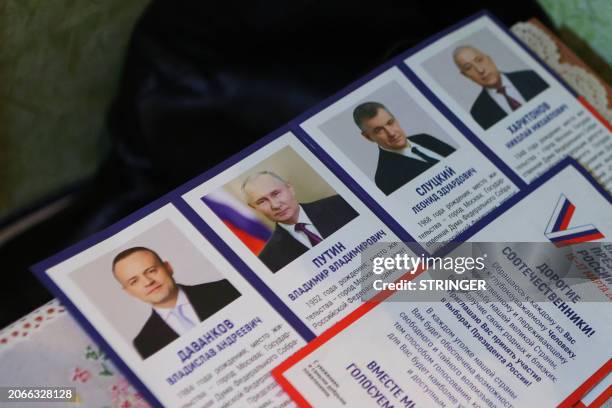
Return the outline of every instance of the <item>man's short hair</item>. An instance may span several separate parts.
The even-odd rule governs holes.
[[[473,46],[469,45],[461,45],[456,47],[453,51],[452,56],[454,62],[457,63],[457,58],[459,54],[463,51],[467,49],[478,51],[480,53],[484,55],[484,52]]]
[[[244,196],[248,198],[246,192],[246,187],[248,183],[262,175],[268,175],[284,183],[284,184],[288,184],[288,182],[282,178],[282,177],[275,173],[271,171],[261,171],[250,175],[246,177],[241,186],[241,190]]]
[[[359,128],[359,129],[363,130],[362,124],[366,120],[375,117],[379,109],[382,109],[389,113],[390,113],[388,109],[382,104],[378,102],[366,102],[359,105],[354,109],[353,114],[353,118],[355,123]]]
[[[142,247],[138,246],[139,247],[134,247],[126,249],[117,254],[114,258],[112,262],[112,270],[114,274],[116,264],[120,261],[124,259],[137,252],[144,251],[153,254],[160,263],[160,265],[163,261],[157,252],[151,249],[146,247]]]

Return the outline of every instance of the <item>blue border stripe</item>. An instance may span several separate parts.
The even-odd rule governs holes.
[[[432,92],[416,75],[407,65],[403,64],[399,66],[400,70],[408,79],[462,134],[490,161],[507,177],[520,189],[525,189],[527,185],[518,174],[513,171],[508,165],[485,144],[436,96]]]
[[[462,20],[446,29],[432,36],[415,46],[399,54],[348,85],[317,104],[312,108],[307,110],[290,121],[288,125],[292,127],[300,127],[301,124],[336,102],[354,91],[391,68],[398,68],[404,64],[405,59],[453,31],[487,14],[484,10]]]
[[[371,209],[380,216],[381,220],[391,228],[402,239],[406,241],[412,241],[414,240],[408,232],[403,229],[400,225],[389,213],[384,210],[382,206],[367,193],[365,189],[350,176],[336,161],[301,128],[296,127],[293,131],[297,138],[326,166],[356,195]]]
[[[122,373],[128,381],[138,389],[152,406],[161,408],[163,405],[140,379],[118,355],[110,345],[86,318],[64,293],[50,278],[46,273],[46,268],[42,265],[45,263],[40,263],[30,268],[33,272],[42,283],[59,299],[62,304],[71,314],[87,335],[103,349],[107,356],[109,356],[115,365]]]
[[[522,190],[510,198],[497,208],[478,221],[469,229],[465,231],[455,238],[454,242],[465,242],[472,236],[481,230],[498,217],[500,216],[551,179],[560,172],[569,167],[576,169],[597,192],[612,205],[612,195],[602,187],[588,171],[574,159],[570,157],[566,157],[548,170],[530,184],[528,189]]]
[[[174,203],[176,207],[189,222],[212,244],[249,283],[300,335],[304,340],[308,342],[317,337],[283,302],[240,258],[213,230],[196,212],[187,202],[181,199]]]

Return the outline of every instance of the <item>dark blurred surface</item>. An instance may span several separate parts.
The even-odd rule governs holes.
[[[0,258],[9,277],[1,292],[0,327],[7,325],[52,298],[29,271],[28,267],[102,229],[239,151],[360,77],[394,55],[411,47],[433,34],[486,7],[508,26],[535,16],[547,24],[547,18],[534,1],[499,2],[469,1],[448,3],[432,2],[379,1],[361,5],[346,1],[328,2],[301,1],[231,2],[180,2],[154,1],[141,18],[132,37],[118,94],[109,111],[107,126],[113,141],[110,153],[93,178],[80,186],[71,204],[53,217],[31,228],[0,247]]]

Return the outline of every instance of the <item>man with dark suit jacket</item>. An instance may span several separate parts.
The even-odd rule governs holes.
[[[548,84],[535,72],[530,70],[503,73],[498,70],[494,61],[490,56],[471,46],[461,46],[454,49],[453,56],[455,63],[463,75],[478,85],[482,86],[482,90],[471,107],[470,112],[475,121],[485,130],[486,130],[517,109],[547,88]]]
[[[134,346],[143,359],[146,359],[191,329],[197,324],[215,313],[239,297],[240,293],[225,279],[192,286],[180,285],[174,281],[172,267],[169,262],[163,261],[155,251],[144,247],[134,247],[123,251],[114,258],[112,266],[114,276],[126,292],[136,298],[152,305],[151,315],[133,341]]]
[[[272,272],[276,272],[316,245],[353,219],[359,214],[343,199],[338,194],[309,203],[298,203],[293,186],[275,173],[267,171],[263,171],[249,176],[242,184],[242,190],[250,206],[261,213],[276,224],[275,230],[258,256],[261,260]]]
[[[428,134],[418,134],[408,137],[399,122],[383,104],[376,102],[365,102],[356,107],[353,112],[353,119],[364,137],[369,141],[377,144],[379,148],[379,155],[375,178],[375,182],[379,189],[388,195],[416,177],[455,151],[453,147]]]

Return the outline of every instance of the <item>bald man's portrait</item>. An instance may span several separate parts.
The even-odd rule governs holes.
[[[519,109],[527,102],[546,89],[548,85],[535,71],[525,70],[510,72],[500,71],[492,57],[479,49],[471,45],[462,45],[455,48],[452,55],[455,64],[461,74],[468,80],[483,88],[470,108],[470,113],[473,118],[485,131],[510,114]]]
[[[343,226],[359,215],[340,195],[334,195],[314,201],[305,203],[299,202],[296,196],[296,190],[290,181],[271,171],[259,171],[244,177],[241,188],[245,202],[253,209],[275,224],[274,230],[257,257],[274,273],[278,271],[303,254],[320,243]]]
[[[170,261],[161,258],[157,252],[147,247],[131,247],[120,252],[114,257],[111,267],[113,276],[126,295],[150,305],[151,309],[149,317],[133,340],[134,347],[143,359],[146,359],[233,301],[240,297],[240,293],[225,279],[194,285],[183,285],[176,282],[174,276],[174,270]]]

